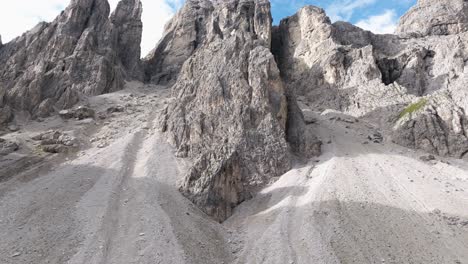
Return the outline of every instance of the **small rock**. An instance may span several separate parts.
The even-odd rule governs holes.
[[[113,107],[109,107],[107,110],[108,115],[109,114],[114,113],[120,113],[125,111],[125,108],[122,106],[111,106]]]
[[[9,154],[18,150],[19,149],[19,145],[17,143],[9,141],[2,139],[2,141],[0,141],[0,156],[5,156]]]
[[[421,160],[425,162],[433,161],[436,160],[435,156],[433,155],[428,155],[426,156],[421,156],[420,159]]]
[[[12,257],[17,257],[21,255],[21,252],[14,252],[12,255]]]
[[[373,142],[376,143],[382,143],[383,141],[383,137],[381,133],[377,132],[373,133],[373,134],[368,136],[368,139]]]
[[[74,117],[74,113],[73,115],[72,111],[68,110],[63,110],[59,111],[59,116],[64,119],[70,119]]]
[[[8,128],[9,131],[14,132],[18,131],[21,129],[16,125],[9,125]]]
[[[81,120],[89,118],[94,118],[95,116],[95,112],[93,109],[83,106],[79,106],[75,111],[75,118]]]
[[[95,111],[92,109],[84,106],[80,106],[75,109],[62,110],[59,112],[59,116],[64,119],[70,119],[75,118],[79,120],[81,120],[89,118],[94,118],[95,116]]]
[[[67,153],[69,150],[70,149],[66,146],[59,144],[55,144],[53,145],[46,145],[42,147],[42,149],[44,152],[51,153]]]

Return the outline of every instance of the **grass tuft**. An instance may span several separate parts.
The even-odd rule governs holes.
[[[399,120],[408,114],[411,114],[420,110],[427,104],[428,100],[424,98],[419,101],[415,103],[411,104],[402,111],[399,116],[398,120]]]

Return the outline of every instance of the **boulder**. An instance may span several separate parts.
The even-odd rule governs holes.
[[[19,149],[19,145],[17,143],[0,138],[0,156],[4,156],[16,151]]]
[[[94,118],[96,114],[94,110],[88,107],[84,106],[80,106],[74,109],[62,110],[59,112],[59,116],[64,119],[70,119],[75,118],[79,120],[81,120],[89,118]]]

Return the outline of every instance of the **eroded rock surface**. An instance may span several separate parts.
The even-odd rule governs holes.
[[[270,3],[266,1],[240,0],[242,1],[189,1],[169,25],[170,32],[173,25],[195,25],[194,28],[182,26],[179,30],[190,30],[193,34],[184,34],[181,39],[171,39],[175,43],[187,43],[186,36],[193,37],[193,44],[189,49],[172,45],[172,50],[166,50],[167,54],[175,53],[189,55],[193,53],[184,63],[176,83],[172,88],[175,101],[166,109],[164,119],[164,128],[172,142],[178,149],[179,155],[188,156],[194,159],[194,164],[186,178],[181,184],[181,191],[207,213],[221,222],[231,215],[233,208],[241,202],[251,197],[257,188],[269,182],[272,177],[280,175],[290,168],[285,131],[288,117],[288,107],[286,93],[274,58],[270,51],[271,33],[271,24]],[[157,49],[164,49],[167,43],[163,40]]]
[[[402,18],[397,29],[397,33],[409,37],[420,37],[430,35],[444,35],[457,34],[468,31],[468,2],[464,0],[418,0],[418,3],[406,14]]]
[[[380,126],[387,129],[397,143],[407,146],[426,150],[436,154],[460,156],[467,151],[465,125],[467,101],[465,84],[467,80],[465,62],[468,57],[465,44],[468,38],[462,27],[466,14],[465,3],[461,1],[421,1],[402,20],[399,31],[403,31],[403,26],[412,17],[420,23],[430,24],[418,19],[420,15],[435,20],[438,16],[433,11],[441,9],[459,22],[459,30],[450,30],[446,35],[428,31],[426,38],[401,37],[397,35],[376,35],[344,22],[332,23],[323,10],[316,7],[305,7],[296,14],[283,20],[278,27],[273,30],[273,50],[288,91],[293,91],[299,96],[303,97],[314,110],[334,109],[359,117],[371,118]],[[413,103],[427,97],[431,98],[427,106],[432,105],[433,111],[420,115],[410,114],[401,119],[400,115]],[[413,12],[422,12],[418,16]]]
[[[141,77],[140,58],[140,43],[142,27],[140,18],[142,10],[141,2],[137,0],[122,0],[115,11],[109,18],[110,7],[106,0],[73,0],[67,8],[51,23],[40,23],[33,29],[3,46],[0,50],[0,109],[2,113],[0,121],[8,119],[7,110],[10,108],[16,111],[26,111],[35,116],[46,116],[56,109],[62,109],[72,107],[79,99],[81,95],[96,95],[114,91],[121,89],[125,79]]]

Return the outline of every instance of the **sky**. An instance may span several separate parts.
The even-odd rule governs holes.
[[[281,19],[294,14],[301,7],[305,5],[315,5],[324,8],[332,21],[347,21],[375,33],[393,33],[399,19],[409,8],[415,4],[417,0],[271,0],[274,24],[278,24]],[[70,0],[0,0],[0,33],[3,43],[7,42],[20,35],[42,21],[52,21],[68,4]],[[142,55],[144,56],[155,47],[163,32],[164,25],[183,4],[183,0],[142,0],[144,10],[142,19],[144,24],[142,46]],[[112,9],[116,7],[118,0],[109,0]]]

